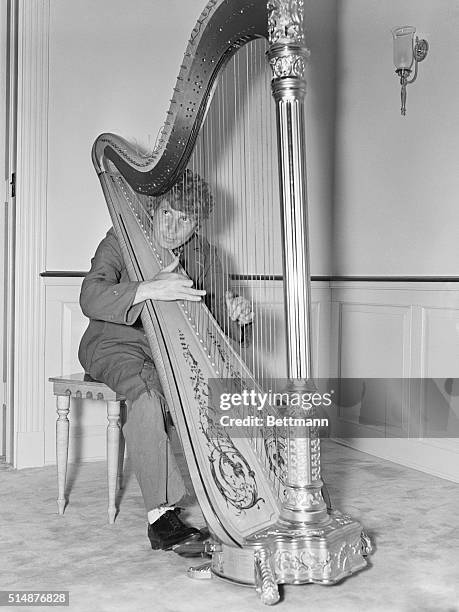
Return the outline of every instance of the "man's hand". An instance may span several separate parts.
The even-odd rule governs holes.
[[[229,316],[230,316],[231,320],[236,321],[241,325],[245,325],[251,323],[253,320],[254,315],[249,300],[241,296],[235,296],[231,291],[227,291],[225,295],[226,304]]]
[[[181,273],[173,272],[177,267],[179,263],[178,257],[172,263],[167,266],[151,280],[140,283],[133,301],[133,305],[148,299],[167,301],[183,300],[196,301],[200,301],[202,296],[206,294],[206,290],[199,290],[192,287],[193,281]]]

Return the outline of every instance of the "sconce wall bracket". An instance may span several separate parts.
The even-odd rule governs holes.
[[[401,112],[402,116],[406,116],[406,101],[407,93],[406,89],[408,85],[412,83],[416,80],[418,72],[418,64],[426,58],[429,48],[428,42],[424,39],[417,38],[411,43],[412,47],[412,60],[408,62],[396,69],[396,74],[400,77],[401,93]],[[403,31],[403,35],[409,34],[413,35],[415,28],[408,26],[393,30],[394,40],[395,40],[399,33]],[[414,62],[414,75],[410,78],[412,71],[411,67]]]
[[[429,47],[428,42],[424,39],[420,39],[416,36],[416,41],[414,47],[413,53],[415,62],[419,62],[423,61],[426,57],[428,52]]]

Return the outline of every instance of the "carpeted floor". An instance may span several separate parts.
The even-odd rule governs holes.
[[[264,609],[253,589],[238,587],[218,580],[196,581],[188,578],[185,571],[191,562],[170,552],[152,551],[147,540],[143,504],[137,484],[126,465],[127,481],[120,502],[120,512],[113,527],[106,523],[105,462],[70,465],[68,481],[70,500],[63,518],[56,514],[56,477],[54,467],[17,471],[0,469],[0,589],[53,590],[70,590],[70,611],[181,612],[200,610],[235,612]],[[323,454],[323,475],[328,484],[334,506],[360,520],[370,534],[376,546],[369,568],[332,587],[313,585],[283,587],[278,609],[287,612],[301,610],[319,612],[459,612],[459,485],[430,476],[327,442]],[[188,510],[188,518],[198,524],[203,524],[198,506],[195,502]]]

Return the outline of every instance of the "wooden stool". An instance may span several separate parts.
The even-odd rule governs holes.
[[[69,432],[69,414],[71,398],[101,400],[106,401],[108,422],[107,431],[107,450],[108,510],[108,523],[113,524],[115,520],[116,510],[115,502],[118,477],[119,475],[119,486],[121,486],[122,470],[124,455],[124,438],[121,432],[120,424],[121,404],[126,399],[112,390],[103,383],[91,380],[85,380],[85,373],[80,373],[62,377],[53,377],[48,380],[53,383],[53,392],[57,399],[56,444],[56,454],[58,485],[58,513],[62,516],[66,504],[65,492],[68,458]]]

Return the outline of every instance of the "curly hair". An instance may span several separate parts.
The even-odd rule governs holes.
[[[214,199],[207,182],[197,174],[188,169],[186,169],[183,175],[172,188],[172,189],[156,199],[152,207],[156,209],[162,201],[167,200],[174,209],[184,212],[188,215],[192,216],[199,222],[208,218],[214,206]]]

